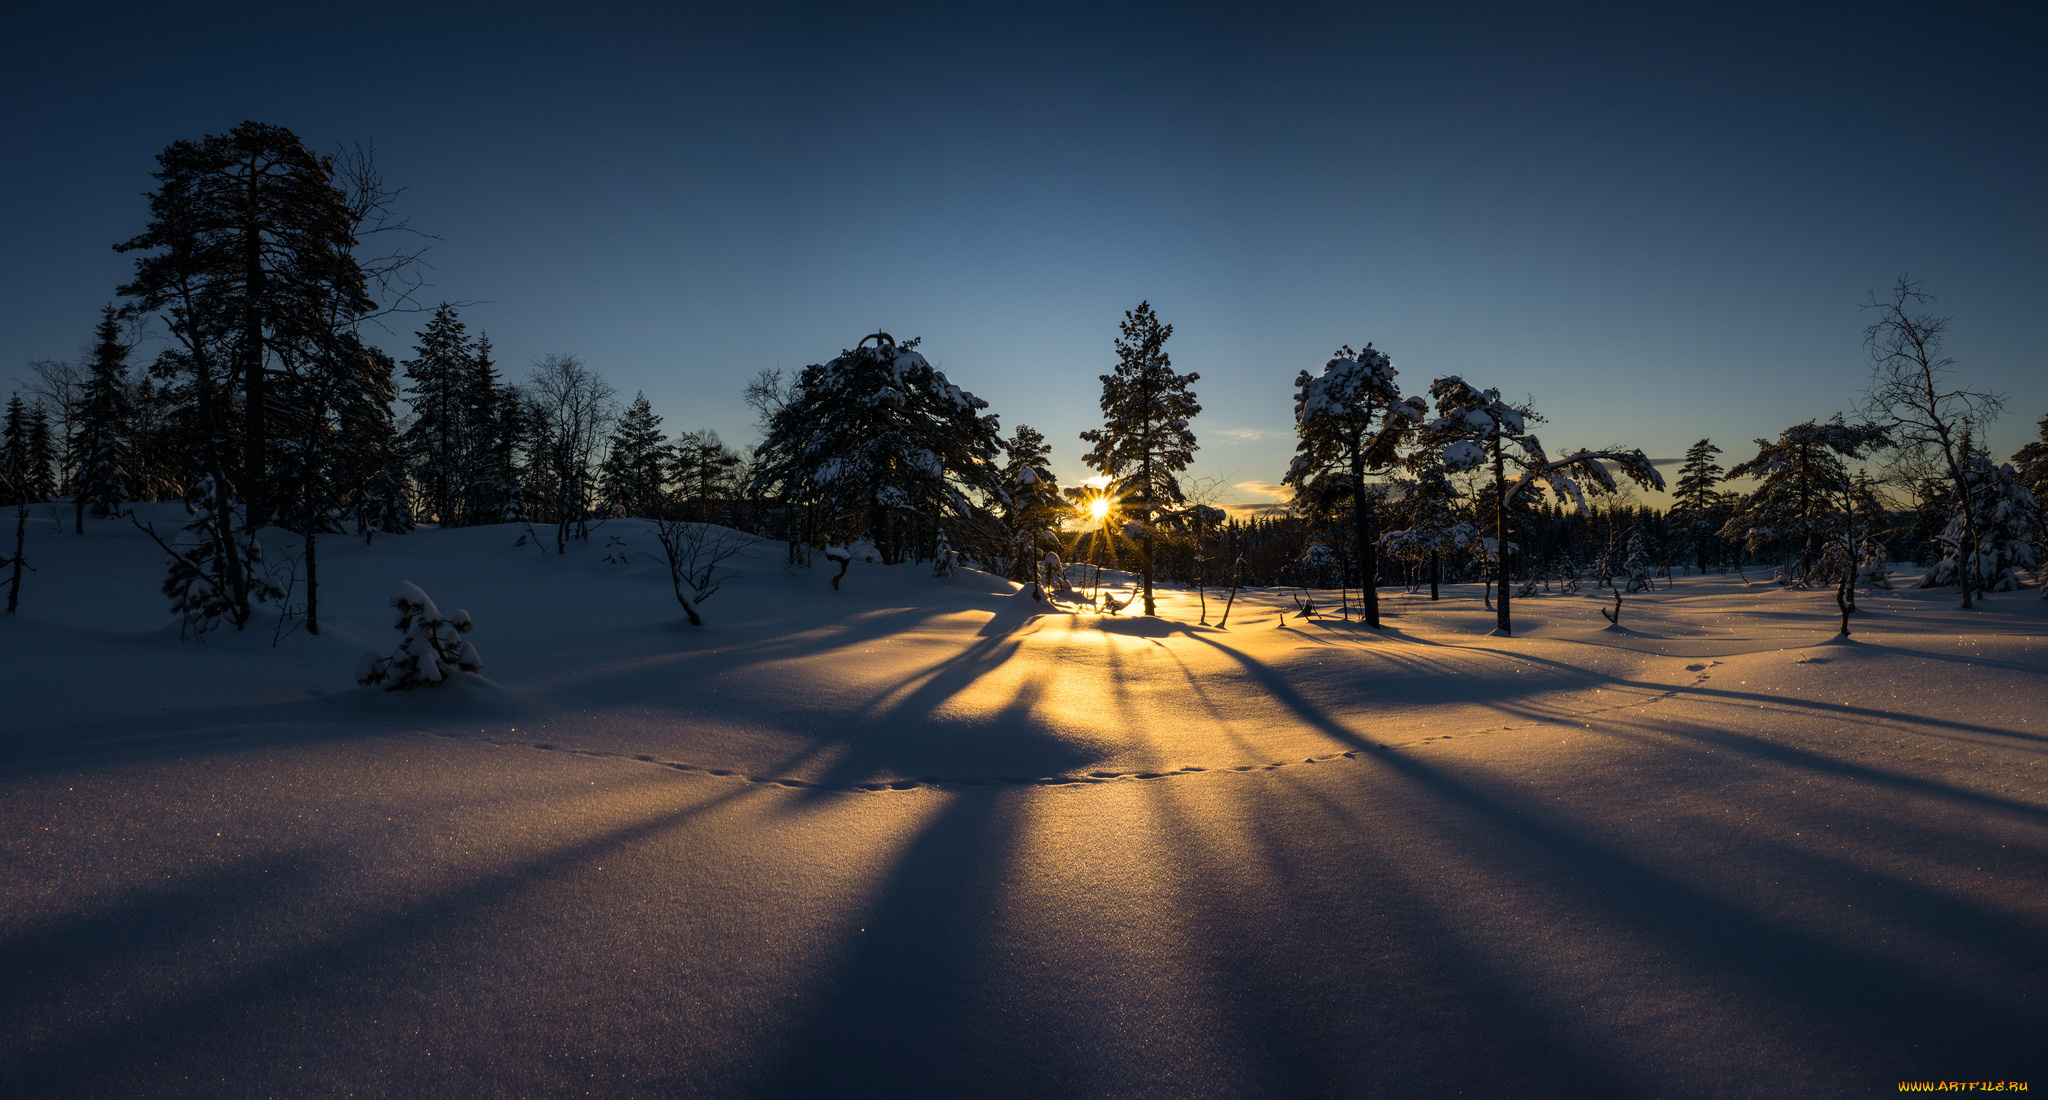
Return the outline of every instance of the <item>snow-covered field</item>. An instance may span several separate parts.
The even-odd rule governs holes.
[[[616,521],[560,558],[500,527],[321,542],[323,634],[273,641],[270,625],[182,645],[158,592],[161,553],[135,530],[101,521],[79,539],[37,519],[20,616],[1,616],[0,1094],[127,1096],[724,1096],[1871,1095],[1908,1080],[2048,1080],[2048,602],[2026,590],[1962,613],[1951,591],[1869,594],[1851,644],[1834,643],[1833,595],[1697,577],[1630,599],[1612,631],[1594,594],[1516,600],[1517,636],[1497,638],[1474,589],[1386,597],[1388,630],[1296,616],[1288,593],[1242,595],[1226,630],[1199,626],[1193,593],[1166,592],[1158,619],[1050,613],[987,575],[854,565],[841,592],[765,543],[688,626],[657,562],[605,563],[607,537],[654,550],[639,525]],[[393,695],[353,687],[357,656],[398,642],[385,601],[401,579],[474,616],[483,682]]]

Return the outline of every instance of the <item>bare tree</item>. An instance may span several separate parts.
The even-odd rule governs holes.
[[[24,392],[38,399],[52,414],[56,451],[58,496],[70,494],[77,469],[76,440],[81,412],[84,406],[91,372],[88,366],[90,347],[80,361],[45,359],[32,360],[29,364],[32,378],[17,380]]]
[[[673,500],[659,510],[651,522],[670,574],[674,595],[693,625],[703,625],[698,607],[719,589],[728,571],[722,566],[725,561],[748,550],[759,539],[727,527],[686,520],[681,505]]]
[[[1955,361],[1942,351],[1942,338],[1951,318],[1919,311],[1936,299],[1920,290],[1920,284],[1901,276],[1886,299],[1872,292],[1865,308],[1874,311],[1878,319],[1864,331],[1873,366],[1872,380],[1864,396],[1863,414],[1888,430],[1902,467],[1931,466],[1949,481],[1962,514],[1964,543],[1958,559],[1964,564],[1958,578],[1963,608],[1970,608],[1980,581],[1974,566],[1980,532],[1964,470],[1966,459],[1962,443],[1970,425],[1982,425],[1996,417],[2003,407],[2003,395],[1959,388],[1952,380]]]
[[[550,354],[534,362],[527,389],[534,417],[536,465],[545,480],[545,493],[554,513],[557,530],[557,553],[563,553],[572,525],[580,538],[588,538],[588,523],[603,456],[601,452],[616,413],[616,390],[572,354]]]

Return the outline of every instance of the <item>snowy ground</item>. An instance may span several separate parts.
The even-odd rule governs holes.
[[[1591,594],[1518,600],[1516,637],[1497,638],[1472,589],[1387,597],[1388,630],[1277,615],[1286,593],[1241,597],[1227,631],[1198,626],[1193,594],[1167,593],[1159,619],[1046,614],[992,578],[854,565],[841,594],[767,545],[687,626],[657,565],[603,563],[607,535],[654,549],[632,524],[613,523],[563,558],[516,546],[509,526],[322,544],[325,633],[272,645],[269,628],[182,645],[163,608],[155,546],[110,522],[77,539],[38,520],[21,615],[1,620],[0,1094],[170,1096],[1293,1095],[1732,1096],[1895,1092],[1899,1079],[2048,1080],[2048,604],[2028,590],[1961,613],[1951,592],[1869,595],[1854,644],[1833,644],[1833,596],[1699,577],[1630,600],[1614,632]],[[352,687],[357,655],[396,643],[384,600],[399,579],[475,616],[486,683],[392,696]]]

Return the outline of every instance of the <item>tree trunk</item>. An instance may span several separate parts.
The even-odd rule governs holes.
[[[25,528],[28,515],[28,495],[24,484],[18,500],[16,542],[11,561],[11,575],[7,607],[7,613],[17,613],[25,550]]]
[[[1432,549],[1430,553],[1429,566],[1430,598],[1432,602],[1439,600],[1439,584],[1441,572],[1440,565],[1440,551]]]
[[[1494,450],[1493,460],[1495,483],[1497,559],[1496,576],[1498,593],[1497,608],[1497,628],[1503,636],[1512,636],[1510,608],[1511,570],[1509,540],[1508,505],[1504,475],[1504,462],[1501,443],[1497,437],[1493,442]]]
[[[1354,447],[1353,474],[1354,512],[1358,544],[1359,580],[1367,625],[1375,630],[1382,627],[1377,596],[1376,507],[1365,495],[1363,456]]]
[[[249,509],[249,522],[252,529],[262,526],[268,518],[265,465],[267,460],[265,443],[267,392],[265,375],[262,301],[266,292],[260,230],[253,224],[244,225],[244,273],[248,305],[243,321],[242,348],[245,394],[244,497]],[[247,216],[253,223],[257,216],[257,180],[260,174],[251,167]]]
[[[317,636],[320,632],[317,608],[317,584],[316,532],[310,525],[305,536],[306,543],[307,593],[306,612],[307,628],[308,634]]]

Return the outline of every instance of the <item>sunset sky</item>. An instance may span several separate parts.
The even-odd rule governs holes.
[[[282,6],[47,6],[13,15],[1,45],[0,379],[36,358],[74,356],[133,261],[110,248],[141,230],[157,151],[253,119],[288,126],[316,150],[371,141],[414,226],[435,235],[428,300],[461,299],[514,380],[542,353],[575,352],[629,397],[644,389],[671,432],[713,426],[736,445],[754,439],[740,386],[759,369],[820,362],[879,328],[910,338],[955,381],[1051,438],[1060,479],[1074,483],[1122,312],[1147,299],[1174,328],[1174,365],[1202,373],[1196,475],[1223,479],[1235,503],[1266,501],[1292,453],[1291,380],[1345,342],[1387,350],[1413,393],[1447,372],[1535,401],[1551,447],[1621,443],[1670,457],[1705,435],[1740,462],[1751,438],[1853,407],[1868,374],[1858,303],[1907,274],[1939,296],[1963,379],[2011,398],[1990,439],[1999,459],[2031,437],[2048,406],[2048,225],[2042,26],[2019,15],[1866,5],[1789,16],[1780,5],[1647,16],[1624,7],[1565,16],[1508,8],[1394,13],[1355,5],[1258,10],[1034,6],[1004,18],[950,8],[750,8],[736,19],[613,8],[351,4],[287,14]],[[403,358],[423,317],[398,316],[379,340]]]

